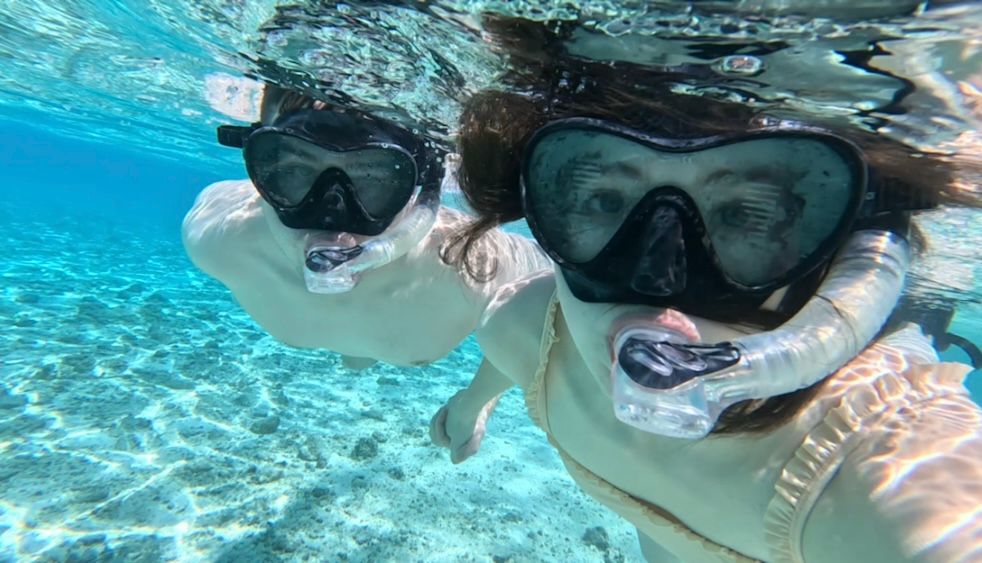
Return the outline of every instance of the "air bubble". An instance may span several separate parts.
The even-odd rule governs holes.
[[[760,58],[749,55],[730,55],[718,60],[714,67],[719,72],[726,74],[732,74],[746,76],[753,76],[761,73],[764,69],[764,63]]]

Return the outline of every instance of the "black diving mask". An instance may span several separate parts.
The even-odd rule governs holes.
[[[582,301],[628,303],[670,307],[712,318],[757,307],[774,291],[803,278],[827,262],[850,233],[874,218],[899,216],[892,211],[931,207],[909,199],[883,196],[871,187],[867,164],[857,146],[825,131],[799,126],[787,126],[737,135],[687,139],[662,139],[596,119],[572,118],[550,123],[532,135],[525,152],[522,173],[523,202],[527,221],[536,239],[561,268],[572,293]]]
[[[424,140],[398,125],[370,117],[323,109],[310,109],[284,115],[266,127],[258,122],[249,127],[223,126],[218,128],[218,140],[222,145],[242,148],[248,174],[260,194],[273,208],[284,225],[291,228],[336,231],[372,236],[382,233],[405,207],[420,185],[438,190],[442,171],[438,156],[428,148]]]

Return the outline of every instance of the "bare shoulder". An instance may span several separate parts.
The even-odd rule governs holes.
[[[960,364],[912,365],[905,373],[900,386],[877,388],[878,394],[890,394],[894,400],[886,401],[881,416],[864,420],[855,448],[845,459],[823,491],[806,522],[802,544],[806,560],[869,561],[968,561],[979,555],[982,524],[978,511],[982,498],[982,413],[961,384],[968,368]]]
[[[206,187],[197,197],[191,209],[183,219],[182,234],[186,242],[196,243],[210,236],[216,236],[228,230],[237,230],[248,224],[262,222],[263,220],[259,194],[248,180],[227,180],[214,183]]]
[[[498,369],[523,386],[531,380],[538,366],[540,345],[547,311],[555,289],[553,270],[540,270],[503,285],[498,289],[486,310],[477,332],[477,339],[488,360]]]
[[[534,240],[524,236],[506,232],[499,228],[492,228],[472,244],[468,257],[469,271],[478,273],[482,279],[489,279],[488,282],[473,282],[480,285],[490,285],[496,288],[499,284],[509,282],[524,277],[529,273],[552,268],[551,261]],[[441,207],[438,216],[436,224],[426,244],[430,249],[443,255],[447,249],[447,245],[457,242],[455,235],[462,232],[475,218],[454,208]],[[450,248],[450,255],[461,248]]]
[[[197,197],[193,206],[184,219],[182,226],[182,239],[187,253],[196,266],[214,276],[223,263],[232,260],[239,250],[244,250],[268,240],[268,226],[263,215],[260,197],[248,180],[228,180],[214,183],[205,188]]]

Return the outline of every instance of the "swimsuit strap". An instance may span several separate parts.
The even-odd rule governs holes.
[[[546,412],[546,406],[545,377],[549,363],[552,347],[558,340],[556,333],[555,322],[559,307],[558,294],[554,291],[550,299],[546,312],[540,344],[539,364],[537,370],[528,386],[524,391],[524,395],[527,411],[533,422],[548,435],[550,434]]]

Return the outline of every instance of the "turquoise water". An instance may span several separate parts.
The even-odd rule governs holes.
[[[430,416],[475,371],[480,355],[472,339],[435,365],[412,369],[377,366],[358,374],[345,371],[335,353],[291,349],[272,340],[243,313],[225,288],[196,270],[185,257],[179,238],[180,219],[201,185],[242,172],[235,168],[204,170],[107,145],[97,145],[9,123],[4,129],[0,165],[8,173],[0,213],[0,237],[8,250],[0,264],[2,282],[0,350],[0,561],[28,560],[129,561],[487,561],[496,556],[517,561],[640,561],[631,528],[575,488],[541,434],[531,426],[514,391],[501,401],[479,455],[460,466],[451,466],[445,453],[431,446],[425,430]],[[953,326],[967,337],[980,318],[960,315]],[[968,385],[982,398],[978,375]]]
[[[7,250],[0,261],[0,561],[36,560],[121,561],[640,561],[632,528],[577,490],[541,434],[528,421],[518,395],[510,392],[496,412],[479,455],[456,467],[426,436],[429,418],[475,371],[481,354],[470,338],[448,357],[423,369],[377,366],[357,374],[345,370],[332,352],[289,349],[270,338],[240,309],[226,289],[191,266],[180,245],[180,221],[200,189],[215,180],[245,177],[238,154],[213,145],[213,129],[218,123],[248,121],[256,101],[249,82],[237,82],[261,52],[287,69],[315,71],[333,65],[337,87],[410,121],[446,126],[453,121],[456,103],[439,103],[462,79],[464,92],[488,85],[501,62],[471,34],[438,29],[415,12],[405,19],[412,30],[446,31],[431,43],[446,48],[444,60],[420,55],[417,44],[361,34],[371,20],[350,23],[335,13],[327,17],[346,40],[330,44],[298,41],[314,27],[326,38],[328,26],[312,26],[316,15],[289,13],[279,34],[255,32],[274,14],[275,2],[69,2],[54,4],[0,2],[0,168],[4,173],[0,213],[0,238]],[[960,304],[950,330],[982,343],[982,277],[978,257],[982,234],[978,213],[952,212],[924,218],[936,244],[914,274],[925,293]],[[948,128],[928,128],[916,112],[898,118],[894,127],[920,142],[949,142],[976,119],[952,100],[934,116]],[[970,55],[948,74],[982,88],[970,70],[978,55]],[[820,99],[822,84],[803,85],[793,93],[803,100]],[[414,56],[425,66],[415,82],[404,79],[413,69],[399,63]],[[977,371],[967,381],[975,399],[982,401],[982,377]],[[956,51],[957,34],[935,43],[939,52]],[[381,59],[391,63],[378,73],[355,72]],[[474,2],[444,3],[445,7],[476,10]],[[351,56],[339,63],[331,49],[343,49]],[[881,83],[867,76],[872,96]],[[953,349],[947,359],[965,358]]]
[[[518,394],[510,393],[496,412],[480,455],[461,466],[451,465],[445,452],[429,444],[428,419],[475,372],[480,353],[471,339],[445,359],[427,367],[408,369],[380,365],[356,374],[344,369],[335,353],[287,348],[270,338],[244,314],[224,287],[195,269],[184,255],[179,236],[180,222],[198,190],[211,181],[241,174],[234,166],[212,171],[8,123],[4,130],[0,163],[8,177],[0,210],[0,237],[9,251],[0,263],[2,280],[0,351],[0,561],[34,559],[93,561],[487,561],[495,556],[542,562],[562,553],[569,560],[638,560],[632,529],[577,491],[546,442],[528,421]],[[583,542],[585,532],[602,526],[609,544],[603,550]]]

